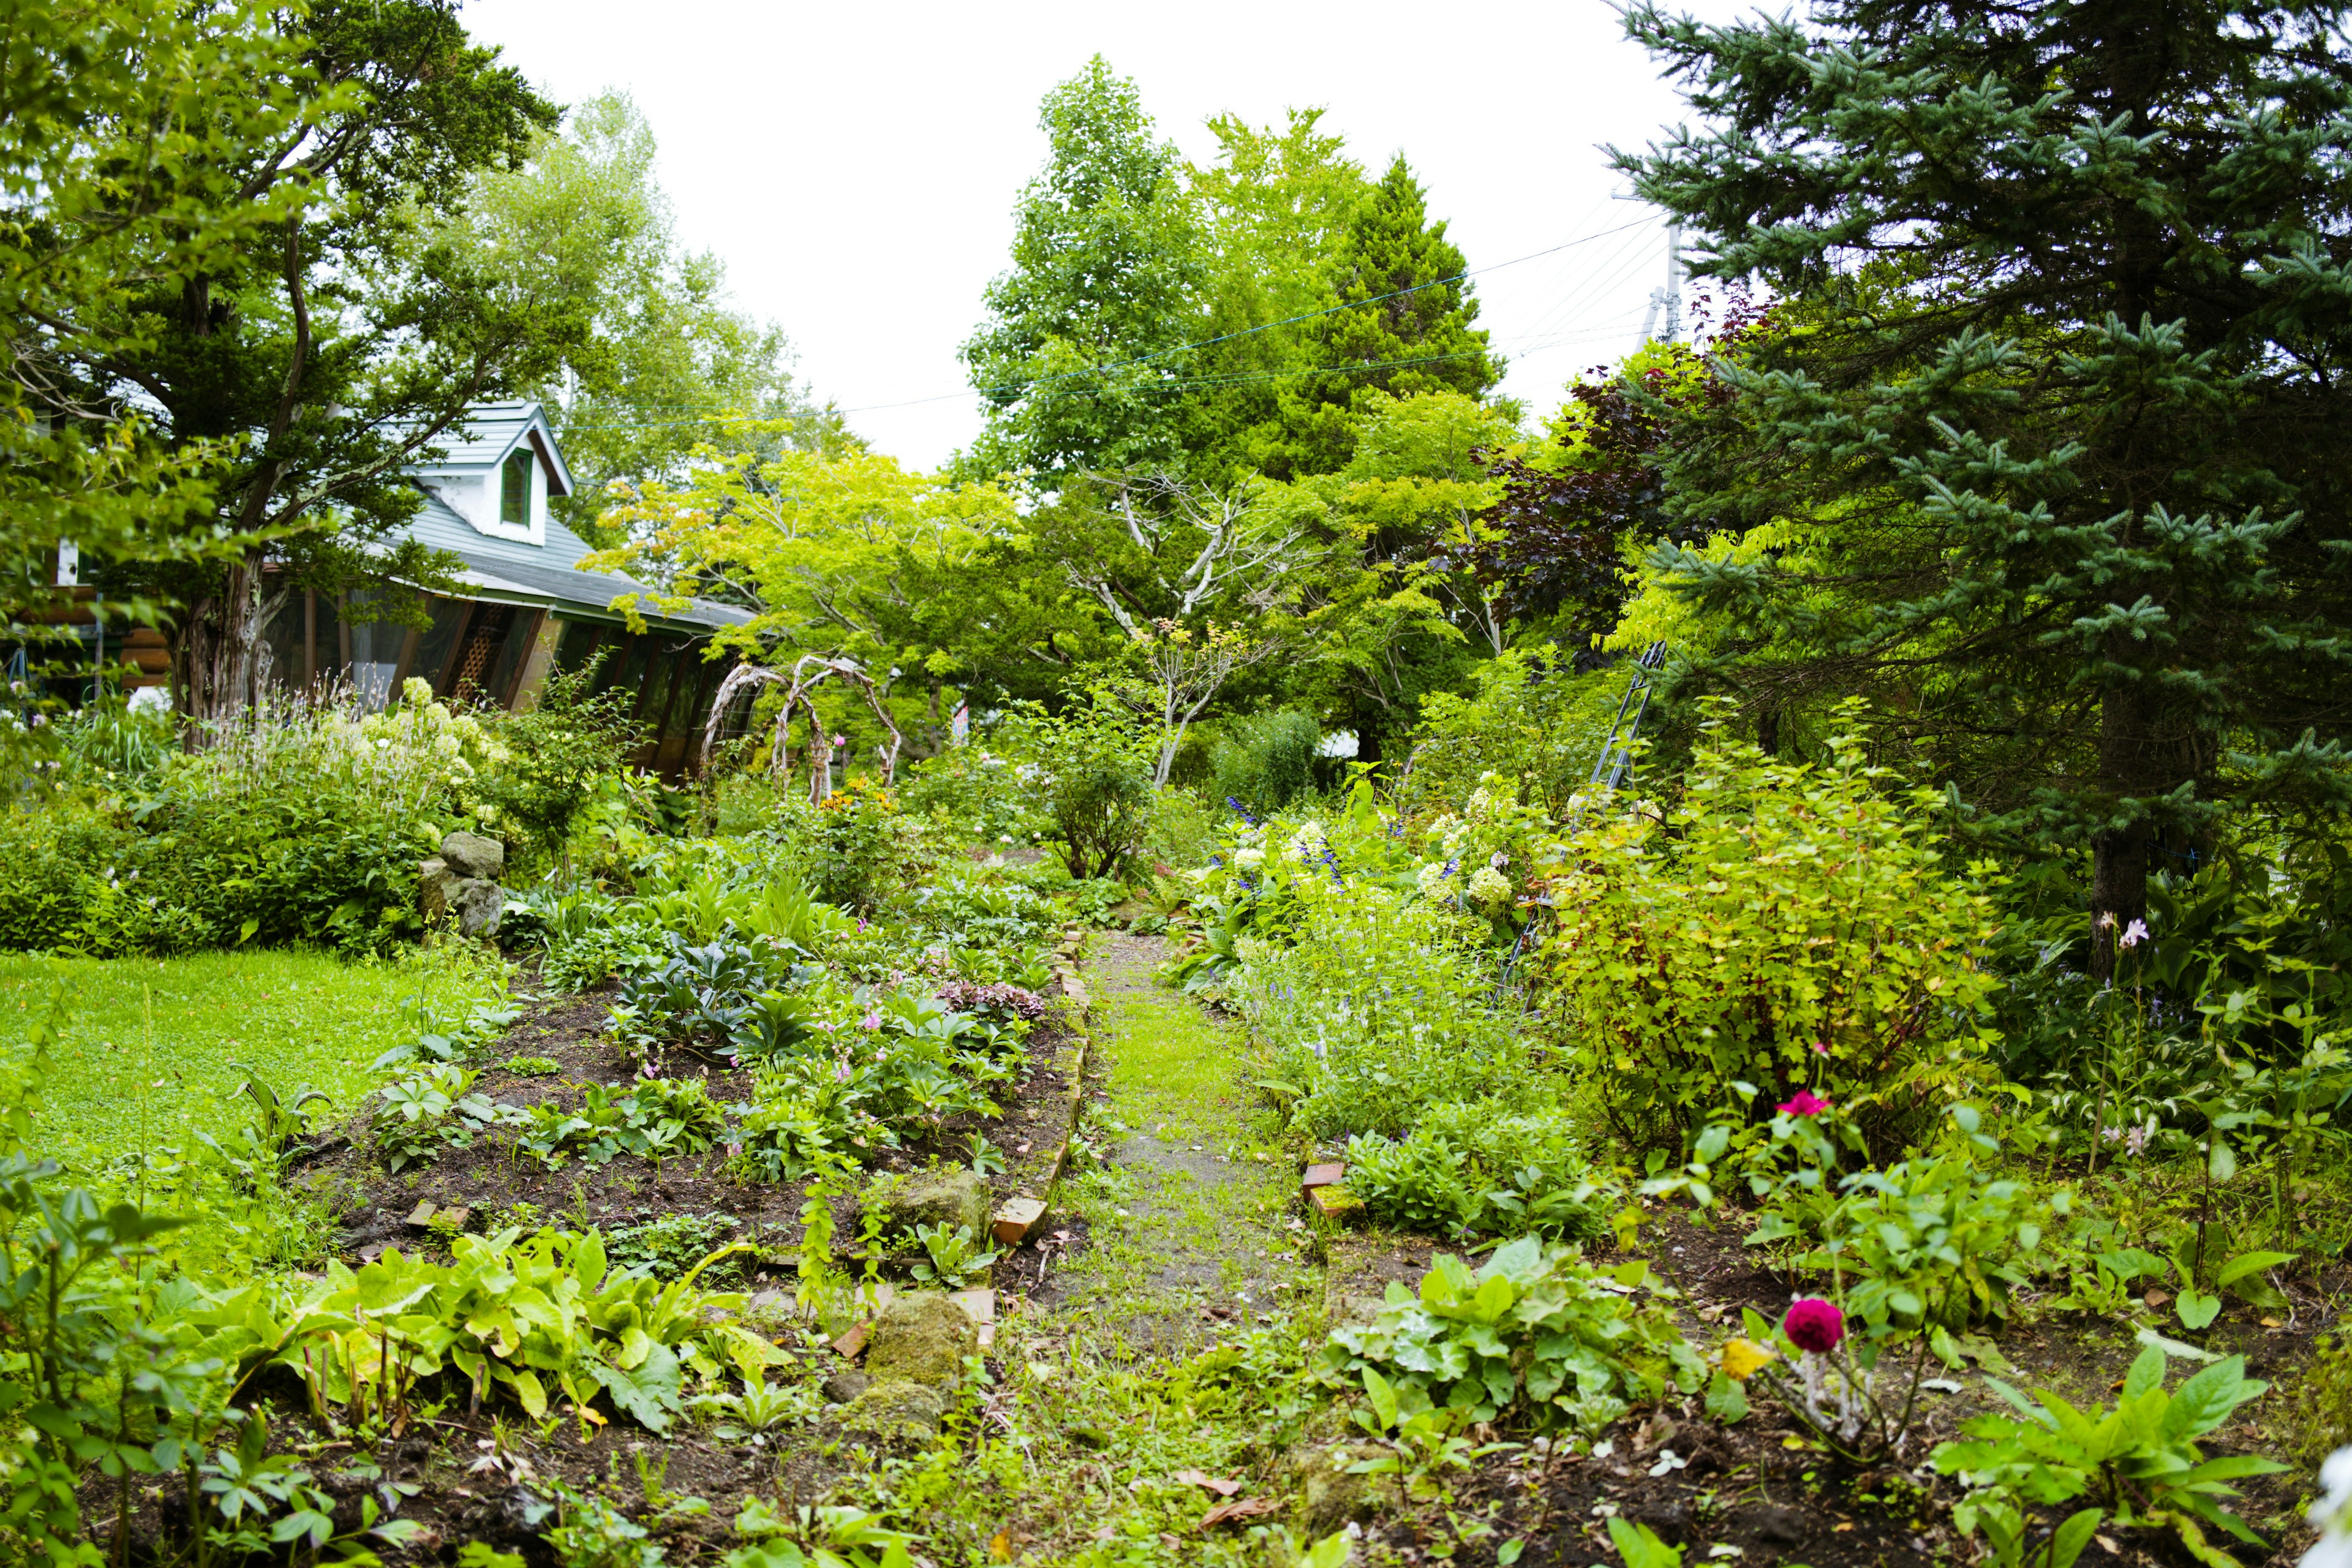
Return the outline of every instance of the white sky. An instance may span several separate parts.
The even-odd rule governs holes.
[[[1184,6],[1045,3],[848,5],[712,0],[467,0],[465,23],[551,96],[571,103],[610,86],[629,91],[652,123],[683,241],[722,257],[739,305],[782,324],[798,348],[801,374],[881,449],[928,468],[972,438],[979,418],[955,353],[980,319],[983,286],[1006,265],[1015,195],[1044,160],[1038,100],[1097,51],[1136,81],[1161,132],[1198,162],[1214,152],[1204,118],[1229,110],[1258,123],[1279,121],[1288,106],[1316,106],[1374,175],[1402,148],[1474,270],[1584,241],[1478,277],[1482,323],[1510,363],[1505,391],[1545,411],[1579,370],[1614,359],[1637,344],[1647,296],[1664,278],[1664,230],[1647,207],[1620,200],[1598,144],[1642,145],[1682,114],[1675,96],[1601,0],[1339,7],[1275,0],[1208,0]],[[1696,0],[1701,14],[1728,18],[1727,0]]]

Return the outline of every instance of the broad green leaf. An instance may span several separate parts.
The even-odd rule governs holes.
[[[1710,1379],[1706,1390],[1705,1406],[1708,1416],[1725,1425],[1736,1424],[1748,1414],[1748,1402],[1742,1384],[1717,1370]]]
[[[2243,1378],[2244,1357],[2232,1355],[2200,1370],[2174,1394],[2161,1429],[2167,1442],[2193,1439],[2219,1426],[2238,1405],[2264,1393],[2268,1384]]]
[[[2185,1287],[2174,1305],[2180,1321],[2191,1331],[2201,1331],[2210,1324],[2220,1311],[2221,1302],[2218,1297],[2206,1295]]]
[[[2128,1371],[2120,1394],[2119,1403],[2128,1405],[2151,1389],[2160,1388],[2166,1376],[2167,1358],[2161,1347],[2151,1345],[2142,1350]]]
[[[2094,1507],[2082,1510],[2070,1516],[2058,1526],[2044,1552],[2034,1556],[2037,1568],[2071,1568],[2092,1538],[2103,1516],[2101,1509]]]
[[[2217,1276],[2217,1285],[2226,1288],[2251,1275],[2294,1261],[2296,1255],[2273,1251],[2259,1251],[2233,1258],[2222,1265]]]

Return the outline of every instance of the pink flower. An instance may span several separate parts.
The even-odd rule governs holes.
[[[880,1027],[882,1021],[877,1012],[870,1012],[860,1020],[860,1026],[870,1031]]]
[[[1811,1047],[1814,1054],[1826,1057],[1830,1054],[1830,1044],[1824,1040],[1817,1040],[1812,1042]]]
[[[1791,1342],[1805,1352],[1825,1353],[1834,1349],[1842,1341],[1845,1332],[1843,1312],[1835,1304],[1821,1298],[1803,1298],[1793,1301],[1784,1320],[1783,1330]]]
[[[837,1064],[835,1078],[836,1082],[845,1082],[848,1080],[851,1075],[850,1068],[846,1061]]]
[[[1780,1104],[1777,1108],[1781,1113],[1809,1118],[1818,1115],[1830,1109],[1830,1102],[1815,1095],[1810,1089],[1801,1089],[1790,1100]]]
[[[2126,927],[2119,940],[2123,947],[2131,948],[2145,941],[2150,940],[2150,932],[2143,921],[2136,918]]]

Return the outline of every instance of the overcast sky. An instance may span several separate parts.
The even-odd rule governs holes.
[[[1020,3],[867,5],[713,0],[467,0],[465,21],[544,90],[569,103],[612,86],[633,94],[660,140],[660,173],[687,244],[721,256],[740,305],[782,324],[797,345],[801,374],[881,449],[928,468],[972,438],[979,418],[955,353],[979,320],[982,289],[1005,266],[1015,195],[1044,160],[1039,98],[1097,51],[1138,84],[1162,132],[1197,161],[1214,152],[1204,119],[1225,110],[1273,123],[1291,106],[1325,106],[1325,122],[1375,174],[1402,149],[1475,270],[1484,324],[1510,363],[1505,391],[1548,409],[1577,370],[1616,358],[1637,344],[1648,294],[1663,281],[1665,232],[1650,209],[1620,199],[1599,143],[1643,144],[1680,116],[1676,97],[1601,0],[1346,7],[1275,0],[1213,0],[1180,6]],[[1728,16],[1727,0],[1697,0],[1701,14]]]

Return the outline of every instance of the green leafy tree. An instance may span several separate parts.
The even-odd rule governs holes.
[[[1271,421],[1247,438],[1269,475],[1284,479],[1344,468],[1354,449],[1358,422],[1378,393],[1398,397],[1443,389],[1481,398],[1501,380],[1502,362],[1488,352],[1486,332],[1473,326],[1478,310],[1463,253],[1445,237],[1445,222],[1430,220],[1423,190],[1401,153],[1356,211],[1331,262],[1333,309],[1315,321],[1307,339],[1311,369],[1285,381]]]
[[[585,334],[564,345],[560,363],[525,390],[546,405],[576,485],[572,495],[550,500],[558,519],[599,544],[619,543],[617,531],[598,525],[603,511],[648,481],[681,479],[694,450],[721,431],[751,443],[751,456],[840,447],[851,442],[837,415],[816,405],[793,375],[793,353],[781,328],[756,320],[730,306],[724,266],[716,256],[679,246],[668,201],[654,175],[656,140],[642,114],[626,96],[608,91],[572,109],[562,132],[542,132],[520,168],[489,167],[473,175],[467,206],[492,227],[530,231],[551,247],[575,249],[599,279]]]
[[[98,558],[188,560],[217,546],[202,523],[233,450],[232,432],[175,441],[137,400],[137,388],[102,368],[153,351],[159,323],[121,307],[126,292],[207,266],[278,230],[300,203],[289,186],[245,202],[236,171],[293,135],[317,95],[299,77],[296,51],[257,5],[190,8],[164,0],[0,0],[0,278],[9,374],[0,377],[0,547],[13,567],[0,576],[0,604],[18,624],[55,582],[49,554],[63,539]]]
[[[1833,0],[1812,17],[1711,27],[1640,5],[1628,29],[1680,76],[1705,125],[1617,160],[1641,191],[1701,235],[1697,272],[1766,279],[1790,301],[1796,328],[1719,365],[1738,396],[1685,434],[1666,469],[1673,507],[1725,531],[1720,546],[1662,545],[1651,557],[1655,578],[1746,634],[1719,645],[1695,674],[1744,690],[1768,669],[1778,694],[1873,693],[1937,768],[2005,827],[2091,852],[2092,968],[2110,972],[2116,934],[2143,911],[2151,856],[2210,829],[2230,800],[2341,809],[2352,788],[2338,746],[2347,718],[2347,368],[2352,351],[2352,75],[2335,6],[2122,4],[2030,8],[1905,0]]]
[[[87,317],[95,331],[85,342],[60,342],[59,363],[94,399],[142,409],[157,441],[169,451],[226,452],[203,527],[221,538],[227,558],[159,569],[111,561],[100,579],[110,593],[145,590],[182,606],[170,626],[181,710],[209,720],[251,699],[262,630],[295,590],[440,580],[441,563],[397,532],[420,502],[401,471],[444,443],[473,404],[511,394],[549,371],[555,345],[584,336],[607,258],[586,247],[551,247],[538,226],[474,221],[460,201],[473,171],[521,157],[557,112],[459,26],[454,0],[331,0],[295,14],[241,12],[220,89],[300,106],[289,132],[262,142],[207,138],[186,151],[184,177],[238,230],[237,241],[189,254],[159,245],[132,261]],[[131,103],[83,128],[100,142],[136,147],[146,133]]]
[[[983,395],[987,425],[971,460],[987,472],[1027,472],[1045,489],[1088,471],[1163,468],[1181,457],[1180,419],[1171,399],[1184,368],[1172,352],[1192,340],[1198,324],[1202,238],[1174,147],[1157,139],[1136,87],[1097,55],[1080,74],[1046,94],[1040,115],[1050,146],[1046,165],[1024,190],[1018,207],[1011,268],[990,284],[985,299],[989,318],[961,350],[974,384]]]
[[[1209,238],[1200,345],[1183,357],[1190,387],[1182,396],[1185,446],[1193,474],[1218,483],[1231,484],[1278,462],[1281,398],[1294,381],[1319,366],[1318,318],[1339,304],[1339,268],[1348,234],[1371,199],[1372,187],[1339,137],[1319,130],[1321,110],[1291,110],[1283,128],[1254,127],[1230,114],[1208,121],[1220,144],[1215,162],[1186,170]]]

